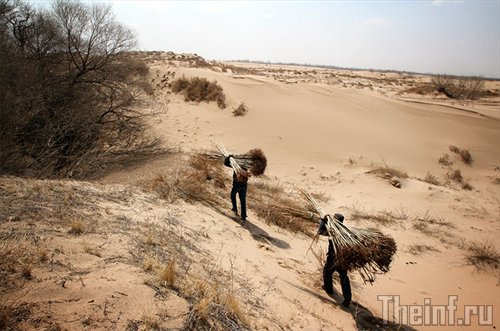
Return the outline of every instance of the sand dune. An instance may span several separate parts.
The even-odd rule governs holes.
[[[237,73],[225,63],[200,68],[185,60],[179,61],[161,57],[148,60],[155,93],[152,106],[166,111],[151,120],[151,130],[164,138],[164,145],[178,152],[140,163],[125,166],[92,183],[67,181],[32,181],[10,178],[0,178],[1,200],[20,207],[36,202],[37,208],[12,208],[3,212],[6,220],[0,227],[7,234],[11,228],[26,234],[40,221],[36,234],[48,253],[50,264],[33,267],[31,280],[24,281],[23,291],[10,293],[6,298],[23,302],[40,317],[20,321],[22,328],[97,329],[182,329],[191,316],[189,303],[179,290],[157,282],[154,273],[145,266],[145,257],[150,255],[160,264],[175,256],[179,269],[190,275],[193,268],[215,279],[235,293],[249,320],[248,327],[257,330],[397,330],[398,324],[383,324],[384,311],[380,295],[399,296],[401,305],[423,305],[428,299],[435,305],[448,305],[449,295],[457,295],[457,318],[463,318],[464,305],[492,306],[493,324],[483,327],[488,330],[497,329],[500,316],[500,290],[498,266],[479,269],[466,260],[471,242],[489,243],[499,252],[500,216],[500,123],[499,98],[459,104],[439,97],[402,94],[408,86],[427,81],[429,77],[414,75],[245,64],[247,73]],[[244,228],[229,213],[229,198],[221,213],[201,204],[172,203],[162,200],[150,187],[160,178],[175,177],[178,169],[186,166],[187,153],[211,148],[213,142],[224,144],[230,151],[245,152],[258,146],[265,151],[269,161],[265,178],[251,178],[249,186],[261,182],[279,184],[286,190],[301,187],[322,197],[320,202],[325,211],[344,213],[347,224],[360,227],[376,227],[393,236],[399,248],[389,273],[378,276],[374,284],[364,284],[360,276],[352,272],[353,302],[350,310],[341,309],[342,296],[337,292],[332,298],[321,290],[321,264],[308,249],[312,238],[265,223],[250,208],[248,225]],[[216,80],[224,89],[228,104],[227,109],[219,109],[215,103],[188,103],[170,91],[167,84],[181,75]],[[399,178],[402,188],[395,188],[388,180],[369,172],[383,163],[408,173],[408,178]],[[400,329],[417,330],[479,329],[476,315],[469,326],[423,325],[404,320]],[[68,233],[71,223],[60,223],[58,217],[69,214],[83,221],[86,231],[78,236]],[[475,162],[467,166],[449,149],[451,144],[469,150]],[[465,190],[446,175],[457,168],[473,189]],[[243,117],[233,117],[232,112],[243,101],[250,111]],[[323,257],[328,241],[322,240],[312,249]],[[442,184],[433,186],[421,179],[431,173]],[[446,167],[437,160],[447,153],[452,165]],[[500,89],[497,82],[488,82],[489,89]],[[375,221],[380,214],[387,222]],[[341,291],[337,280],[334,287]]]

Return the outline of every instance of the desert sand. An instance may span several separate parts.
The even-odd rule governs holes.
[[[470,326],[426,325],[404,320],[400,329],[437,330],[493,330],[500,326],[500,287],[498,267],[470,265],[466,258],[471,242],[488,243],[500,252],[500,97],[466,102],[450,101],[439,95],[422,95],[403,92],[409,88],[431,80],[425,75],[241,63],[211,63],[205,66],[194,65],[198,58],[186,55],[183,59],[165,53],[147,56],[154,93],[150,106],[163,112],[151,120],[151,130],[164,138],[164,146],[176,152],[150,160],[127,165],[91,182],[61,181],[32,181],[10,178],[0,179],[4,199],[19,203],[31,192],[61,194],[68,208],[80,208],[92,223],[79,216],[85,226],[84,234],[76,236],[67,233],[71,224],[39,225],[33,219],[25,225],[6,211],[2,229],[24,229],[25,233],[41,237],[52,264],[32,268],[30,280],[22,281],[22,291],[4,291],[2,302],[26,302],[32,314],[19,324],[21,328],[84,329],[182,329],[189,312],[189,303],[173,290],[158,289],[138,256],[143,246],[166,237],[179,239],[179,248],[196,261],[204,261],[226,275],[231,274],[231,286],[248,320],[248,328],[258,330],[375,330],[398,329],[398,325],[384,324],[381,296],[399,296],[401,305],[422,305],[430,299],[434,305],[448,305],[449,295],[457,295],[457,318],[463,318],[464,305],[492,306],[492,324],[478,327],[478,316],[473,316]],[[322,291],[321,262],[308,250],[312,239],[304,234],[295,234],[260,220],[250,208],[248,225],[244,227],[235,219],[201,204],[171,203],[144,189],[160,176],[173,176],[190,153],[212,148],[214,143],[222,144],[230,151],[242,153],[259,146],[266,154],[269,162],[265,178],[251,178],[249,186],[263,181],[277,183],[291,191],[298,187],[320,195],[323,209],[344,214],[348,225],[359,227],[376,227],[395,238],[398,250],[389,272],[378,276],[374,284],[365,284],[356,272],[350,274],[353,296],[351,309],[341,309],[342,296],[337,292],[332,298]],[[187,77],[203,77],[222,85],[229,107],[220,110],[215,103],[189,103],[169,90],[168,83],[183,75]],[[387,180],[368,172],[377,166],[386,164],[408,173],[408,178],[400,178],[401,188],[396,188]],[[446,178],[451,169],[458,169],[473,189],[467,191]],[[465,165],[449,148],[450,144],[469,150],[475,162]],[[312,249],[318,256],[324,257],[328,241],[323,237]],[[232,112],[242,101],[250,109],[244,117],[234,117]],[[433,185],[421,180],[429,173],[439,179],[442,185]],[[446,152],[453,164],[448,167],[437,162]],[[486,87],[493,91],[500,91],[499,81],[488,81]],[[380,223],[374,220],[376,215],[390,215],[391,222]],[[246,68],[247,73],[236,72],[233,66]],[[340,293],[340,285],[337,279],[333,286]],[[230,210],[229,196],[225,209]]]

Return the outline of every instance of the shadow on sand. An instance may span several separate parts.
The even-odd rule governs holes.
[[[352,301],[350,307],[346,308],[341,305],[343,301],[343,296],[336,291],[331,295],[325,294],[327,293],[314,291],[296,284],[283,280],[285,282],[292,286],[313,296],[325,303],[331,304],[351,314],[356,324],[357,330],[364,331],[409,331],[416,331],[415,328],[405,325],[398,324],[388,321],[386,321],[381,318],[376,316],[367,308],[355,301]]]
[[[247,220],[247,222],[242,227],[250,232],[254,240],[267,244],[272,245],[279,248],[284,249],[289,249],[290,245],[286,242],[277,238],[272,237],[271,235],[261,228],[255,224]],[[241,224],[242,220],[231,212],[229,212],[225,209],[221,208],[218,206],[211,205],[211,207],[220,214],[229,218],[235,222]]]

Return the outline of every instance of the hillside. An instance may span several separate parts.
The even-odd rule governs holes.
[[[210,63],[195,55],[141,54],[148,62],[154,90],[150,107],[164,112],[151,119],[151,130],[161,136],[172,152],[149,160],[117,165],[111,172],[89,181],[41,180],[0,177],[0,237],[2,313],[0,323],[6,329],[91,330],[206,329],[303,330],[336,330],[447,329],[451,326],[427,326],[384,324],[381,295],[399,295],[402,305],[422,304],[429,297],[433,304],[448,305],[448,295],[458,295],[457,317],[463,317],[464,305],[493,306],[493,324],[484,327],[488,330],[498,327],[500,300],[499,265],[500,180],[500,116],[498,95],[476,101],[449,101],[439,95],[402,92],[429,81],[430,77],[393,73],[359,72],[266,65]],[[293,198],[298,187],[312,192],[326,211],[344,213],[347,225],[378,228],[394,237],[399,249],[388,274],[378,276],[373,285],[367,284],[355,273],[350,274],[354,294],[351,309],[341,309],[342,296],[337,293],[331,298],[321,288],[321,270],[327,243],[324,238],[308,252],[312,238],[305,233],[290,231],[258,216],[251,204],[264,189]],[[171,193],[179,190],[192,153],[212,148],[214,142],[224,144],[230,151],[245,152],[256,147],[264,149],[269,161],[265,177],[251,179],[249,185],[260,189],[249,193],[249,224],[243,227],[230,213],[230,201],[218,200],[216,205],[186,199]],[[204,77],[221,85],[226,96],[227,109],[219,109],[216,103],[189,103],[169,89],[170,82],[181,77]],[[229,195],[231,172],[227,167],[222,174],[226,176],[216,194]],[[470,151],[474,162],[465,164],[450,146]],[[243,102],[249,110],[242,118],[233,116],[232,111]],[[401,189],[391,185],[394,170],[399,170]],[[500,90],[499,83],[491,80],[486,87],[493,92]],[[476,315],[469,329],[474,330],[479,323]],[[333,286],[340,292],[338,279]]]

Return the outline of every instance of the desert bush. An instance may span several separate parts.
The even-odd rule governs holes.
[[[387,165],[384,161],[384,165],[380,165],[376,164],[372,165],[372,169],[367,173],[371,173],[383,178],[388,179],[390,179],[394,177],[401,178],[407,178],[409,177],[407,173],[395,167]]]
[[[490,243],[477,242],[473,242],[468,245],[466,253],[466,258],[469,264],[473,265],[479,269],[483,269],[487,267],[497,269],[500,262],[500,255],[494,246]]]
[[[147,138],[142,118],[144,114],[134,109],[140,102],[141,88],[146,86],[145,77],[148,70],[144,63],[125,54],[135,45],[135,39],[130,30],[115,20],[110,7],[99,4],[86,4],[75,1],[56,1],[50,10],[35,9],[20,1],[2,1],[0,11],[0,112],[0,174],[28,175],[42,177],[78,176],[98,169],[105,155],[125,154],[153,147],[154,141]]]
[[[452,169],[447,173],[447,177],[451,180],[458,183],[463,183],[463,177],[461,171],[458,169],[454,170]]]
[[[248,113],[248,108],[242,101],[238,107],[234,109],[233,114],[233,115],[237,117],[246,115],[247,111]]]
[[[450,166],[454,163],[450,160],[450,156],[449,155],[445,153],[446,154],[442,154],[444,155],[440,157],[438,161],[441,165],[446,166]]]
[[[465,99],[474,100],[480,98],[484,92],[483,90],[485,84],[483,79],[479,77],[459,77],[444,75],[437,75],[432,78],[432,83],[438,92],[445,94],[448,98],[457,99]]]
[[[471,154],[469,150],[460,148],[456,146],[452,145],[449,146],[450,151],[458,155],[464,163],[468,165],[472,165],[473,161],[472,155]]]
[[[431,172],[427,172],[426,176],[422,179],[425,182],[434,185],[438,186],[441,185],[441,184],[438,178],[430,173]]]
[[[425,244],[413,244],[415,245],[410,245],[407,249],[408,252],[413,255],[420,255],[424,253],[431,252],[439,252],[439,250],[433,246]]]
[[[193,101],[198,103],[203,101],[210,102],[214,101],[217,102],[219,108],[223,109],[226,108],[226,98],[222,88],[216,81],[211,82],[206,79],[207,78],[193,77],[189,79],[182,77],[171,82],[171,90],[176,93],[183,93],[185,101]]]

